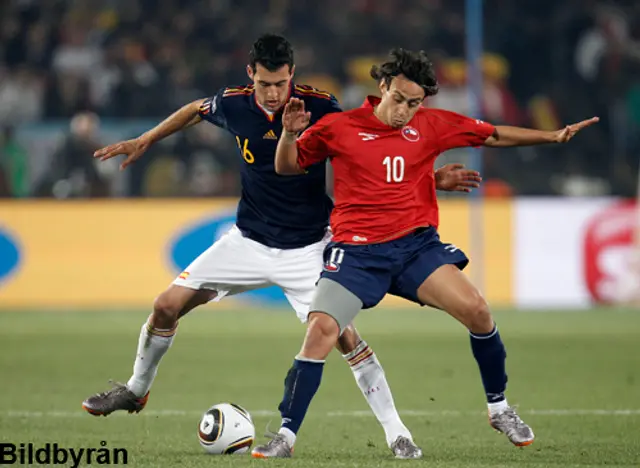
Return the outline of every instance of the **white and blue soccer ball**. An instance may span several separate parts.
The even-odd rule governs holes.
[[[198,427],[198,438],[201,445],[207,453],[214,455],[231,454],[243,454],[249,451],[255,439],[255,427],[248,411],[238,405],[230,403],[221,403],[211,407],[202,415]]]

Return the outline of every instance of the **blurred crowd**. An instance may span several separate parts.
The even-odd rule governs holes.
[[[90,156],[95,149],[109,142],[101,130],[104,122],[148,121],[150,125],[192,100],[210,95],[223,85],[247,83],[245,67],[251,42],[262,32],[283,32],[292,42],[296,51],[297,80],[333,92],[347,108],[358,106],[365,95],[376,90],[367,72],[393,46],[427,50],[437,66],[442,92],[425,104],[469,114],[465,52],[465,0],[132,0],[6,0],[0,7],[0,196],[28,197],[149,196],[223,196],[239,194],[238,168],[240,163],[233,141],[209,125],[199,125],[155,148],[129,173],[123,186],[114,167],[96,165]],[[482,151],[486,195],[634,196],[637,192],[640,114],[640,3],[632,1],[566,0],[484,0],[483,85],[481,117],[493,123],[552,129],[598,114],[602,122],[565,146]],[[63,120],[65,130],[47,156],[33,153],[18,132],[32,124]],[[464,161],[470,153],[460,151],[442,159]]]

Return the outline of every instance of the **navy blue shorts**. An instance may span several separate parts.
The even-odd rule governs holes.
[[[363,303],[363,308],[371,308],[378,304],[387,293],[399,296],[422,305],[417,296],[418,287],[436,270],[443,265],[452,264],[463,270],[470,261],[464,253],[454,245],[442,243],[434,227],[419,229],[401,238],[380,244],[360,245],[343,244],[332,242],[327,245],[324,252],[324,264],[321,276],[332,280],[340,284],[357,296]]]

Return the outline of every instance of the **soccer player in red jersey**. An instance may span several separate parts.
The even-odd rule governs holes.
[[[378,80],[382,98],[368,97],[361,108],[325,116],[298,136],[308,125],[310,117],[301,100],[291,99],[282,116],[284,131],[279,140],[276,155],[276,171],[281,174],[300,174],[312,165],[329,158],[333,166],[335,181],[335,207],[331,217],[333,236],[324,253],[324,266],[311,307],[307,333],[302,347],[286,377],[284,397],[279,407],[282,417],[282,427],[269,443],[255,448],[252,455],[257,458],[289,457],[308,407],[320,384],[324,362],[339,336],[362,309],[373,307],[388,293],[443,310],[462,323],[470,332],[471,349],[478,365],[487,400],[490,424],[517,446],[529,446],[534,440],[533,432],[506,401],[505,348],[485,299],[462,272],[469,260],[458,247],[441,242],[437,230],[439,222],[434,173],[434,163],[438,155],[449,149],[482,145],[500,147],[568,142],[577,132],[599,121],[594,118],[554,131],[542,131],[515,127],[497,126],[451,112],[421,107],[424,99],[437,93],[438,85],[432,64],[424,53],[395,49],[388,62],[372,68],[372,77]]]

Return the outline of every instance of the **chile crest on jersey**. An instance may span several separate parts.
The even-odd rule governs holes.
[[[407,140],[411,142],[418,142],[420,139],[420,135],[418,131],[418,130],[411,126],[405,126],[402,130],[402,136]]]

